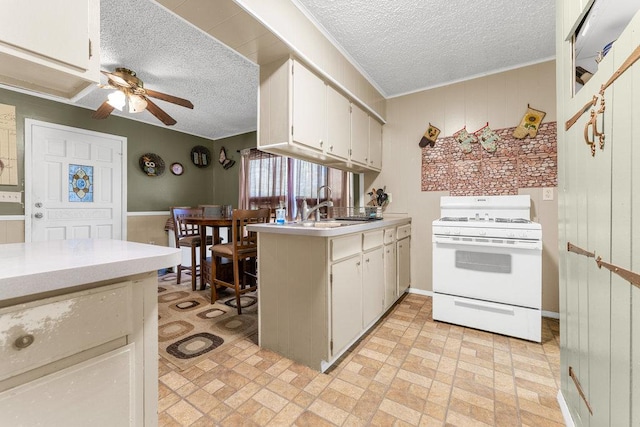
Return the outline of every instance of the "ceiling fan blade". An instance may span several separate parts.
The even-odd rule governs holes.
[[[176,124],[177,122],[164,111],[155,104],[152,101],[145,97],[147,104],[147,110],[166,125],[169,126]]]
[[[104,119],[108,117],[114,109],[114,107],[109,104],[107,100],[101,104],[101,105],[92,115],[91,117],[95,119]]]
[[[114,73],[109,72],[105,71],[101,71],[101,73],[107,76],[109,83],[112,83],[118,86],[128,88],[133,88],[133,87],[130,83],[125,80],[120,76]]]
[[[182,106],[188,108],[193,109],[194,105],[188,100],[170,95],[163,93],[151,90],[145,88],[145,92],[147,96],[162,100],[168,102]]]

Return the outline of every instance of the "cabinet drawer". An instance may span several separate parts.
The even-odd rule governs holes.
[[[393,243],[396,239],[396,229],[394,228],[384,229],[384,243],[385,245]]]
[[[347,236],[334,239],[331,242],[331,260],[334,261],[358,254],[362,251],[362,234],[355,234]]]
[[[377,230],[363,233],[363,252],[383,245],[383,234],[384,230],[380,229],[382,230]]]
[[[411,234],[411,224],[405,224],[407,225],[398,226],[397,229],[397,239],[402,239],[410,236]]]
[[[118,284],[5,308],[0,311],[0,361],[0,380],[47,364],[126,335],[132,333],[132,302],[131,281]]]

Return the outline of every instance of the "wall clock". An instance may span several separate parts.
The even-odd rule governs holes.
[[[183,165],[180,163],[176,162],[171,164],[171,172],[175,175],[182,175],[184,171]]]

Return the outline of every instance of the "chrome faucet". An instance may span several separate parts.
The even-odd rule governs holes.
[[[315,212],[315,220],[318,221],[320,220],[320,213],[319,209],[326,206],[328,208],[333,206],[333,201],[329,200],[332,192],[331,187],[324,185],[319,187],[317,193],[317,201],[316,205],[312,208],[308,208],[306,201],[307,200],[303,200],[302,209],[302,220],[307,221],[311,213]],[[327,195],[327,201],[320,203],[320,193],[323,188],[325,188],[325,192]]]

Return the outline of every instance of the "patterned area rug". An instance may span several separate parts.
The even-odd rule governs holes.
[[[257,313],[257,297],[255,291],[241,296],[242,314],[238,316],[234,292],[229,289],[218,290],[218,298],[214,305],[210,304],[210,291],[208,287],[205,291],[191,291],[191,276],[183,273],[180,286],[176,284],[176,274],[170,273],[158,278],[159,331],[158,335],[160,356],[183,370],[210,356],[214,352],[239,339],[253,335],[257,339],[258,318]]]

